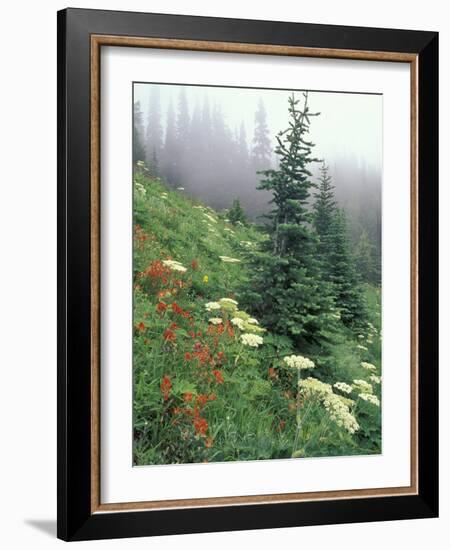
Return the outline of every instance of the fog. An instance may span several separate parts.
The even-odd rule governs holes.
[[[255,190],[258,182],[257,170],[276,167],[277,159],[274,153],[276,133],[288,127],[288,96],[292,94],[292,90],[275,90],[134,83],[135,133],[142,142],[145,158],[172,187],[184,187],[184,192],[199,199],[217,209],[228,208],[235,198],[239,198],[248,215],[256,220],[269,209],[270,193]],[[311,112],[320,112],[319,116],[312,118],[309,137],[315,144],[313,155],[327,162],[336,190],[336,197],[348,214],[352,233],[356,236],[362,227],[366,228],[375,242],[380,240],[382,152],[382,95],[309,91],[308,102]],[[254,139],[257,132],[265,134],[270,151],[268,155],[258,155],[258,142]],[[318,175],[319,163],[310,167],[314,175]],[[302,91],[293,92],[302,101]]]

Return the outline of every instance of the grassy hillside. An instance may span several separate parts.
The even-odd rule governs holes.
[[[280,458],[295,456],[323,456],[380,452],[379,398],[380,348],[379,290],[367,286],[371,322],[366,332],[355,337],[342,329],[326,349],[309,350],[314,364],[290,362],[285,359],[293,354],[304,355],[304,350],[293,350],[289,339],[271,334],[252,316],[251,304],[243,304],[238,290],[250,283],[248,258],[265,237],[256,226],[231,225],[224,215],[186,197],[182,189],[170,190],[159,180],[141,171],[135,174],[134,229],[134,463],[138,465],[190,462]],[[333,387],[337,381],[344,386]]]

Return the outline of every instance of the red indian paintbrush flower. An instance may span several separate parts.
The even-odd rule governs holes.
[[[191,392],[186,392],[183,394],[183,398],[184,402],[188,403],[192,401],[193,395]]]
[[[183,309],[175,302],[173,302],[171,308],[172,306],[172,311],[177,314],[182,315],[183,313]]]
[[[164,401],[167,401],[169,397],[171,388],[172,388],[172,384],[169,376],[168,375],[164,375],[160,386],[161,392],[163,396]]]
[[[224,382],[224,380],[222,372],[219,370],[213,370],[213,375],[214,375],[216,380],[219,384],[223,384]]]
[[[145,325],[142,321],[136,325],[136,329],[140,332],[144,332],[146,330],[146,326]]]
[[[196,434],[201,436],[205,436],[208,429],[208,423],[205,418],[200,417],[196,417],[198,418],[195,418],[193,423]]]
[[[172,330],[168,329],[167,328],[164,332],[163,336],[165,341],[176,341],[176,335]]]

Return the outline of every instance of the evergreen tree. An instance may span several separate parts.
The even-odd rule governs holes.
[[[232,164],[233,153],[235,153],[235,144],[232,138],[232,134],[225,122],[222,109],[217,103],[212,108],[211,125],[211,134],[209,137],[211,149],[210,151],[213,171],[210,175],[223,186],[228,187]]]
[[[272,150],[267,121],[267,116],[263,101],[260,98],[255,115],[255,127],[252,148],[252,159],[254,168],[256,172],[269,169],[271,165],[271,160]]]
[[[161,121],[160,91],[158,86],[153,86],[151,92],[149,100],[149,105],[148,118],[145,139],[145,156],[148,166],[151,167],[153,172],[157,174],[158,172],[163,145],[163,130]]]
[[[276,152],[279,158],[279,168],[263,171],[264,177],[258,188],[272,191],[274,208],[270,214],[267,227],[269,238],[263,251],[255,254],[253,265],[253,278],[250,291],[246,293],[246,298],[257,312],[264,325],[276,333],[289,335],[299,345],[320,340],[325,337],[333,302],[330,292],[330,286],[320,278],[320,264],[317,258],[317,237],[312,225],[312,216],[308,206],[311,190],[314,186],[308,166],[317,160],[311,156],[314,144],[306,140],[311,118],[320,114],[310,112],[308,105],[308,93],[303,93],[303,106],[299,107],[299,100],[293,95],[289,97],[289,128],[278,134]]]
[[[345,214],[343,210],[337,208],[332,218],[329,233],[332,237],[332,244],[329,257],[324,259],[326,272],[330,274],[330,281],[333,285],[333,291],[336,305],[339,310],[342,322],[347,326],[354,328],[358,328],[365,325],[366,319],[366,307],[360,279],[356,271],[354,260],[350,252],[348,242],[348,234]]]
[[[333,220],[337,207],[334,194],[334,187],[332,184],[332,179],[329,173],[328,167],[324,161],[320,169],[320,174],[318,192],[314,193],[315,200],[313,212],[313,223],[319,237],[318,250],[320,256],[322,260],[323,269],[328,279],[331,274],[330,270],[331,264],[330,260],[333,249],[333,235],[331,229]]]
[[[357,244],[355,252],[356,266],[360,275],[365,282],[378,283],[378,278],[375,268],[374,255],[374,248],[371,242],[367,231],[363,229]]]
[[[174,175],[174,179],[177,184],[185,184],[185,173],[187,172],[190,165],[190,144],[189,140],[190,124],[190,117],[185,87],[182,87],[179,93],[177,114],[176,115],[176,149],[173,153],[177,156],[176,163],[176,172]]]
[[[133,116],[133,164],[135,164],[139,161],[145,161],[145,151],[143,141],[143,116],[139,100],[134,103]]]
[[[336,306],[339,310],[343,323],[348,326],[359,326],[365,320],[365,309],[363,295],[359,278],[356,273],[354,261],[349,248],[347,225],[344,211],[337,208],[332,181],[328,168],[324,162],[321,167],[318,191],[314,194],[315,200],[313,211],[313,223],[319,238],[318,253],[321,264],[322,278],[331,283]]]
[[[184,147],[188,142],[190,123],[189,111],[188,106],[185,88],[183,87],[180,91],[178,102],[178,108],[176,124],[177,135],[179,140]]]
[[[197,101],[193,109],[188,133],[189,147],[189,159],[191,167],[198,167],[197,171],[194,174],[192,168],[185,171],[182,185],[189,187],[192,185],[199,189],[203,187],[203,181],[205,177],[204,163],[205,155],[205,151],[203,146],[204,142],[204,138],[202,124],[202,111],[200,105]]]
[[[241,168],[245,170],[247,166],[249,158],[248,149],[247,137],[244,122],[242,122],[239,128],[239,132],[237,137],[238,149],[238,153],[240,161]]]
[[[330,175],[328,166],[323,161],[320,171],[318,190],[314,195],[315,199],[313,220],[315,228],[319,235],[324,235],[328,229],[334,213],[336,209],[336,204],[334,192],[334,187],[332,184],[332,179]]]
[[[167,113],[167,122],[164,146],[164,153],[163,174],[170,185],[175,186],[177,185],[178,170],[178,143],[176,127],[175,115],[172,101],[170,101]]]
[[[205,96],[202,109],[200,122],[201,128],[201,143],[200,145],[205,156],[205,161],[211,158],[210,151],[211,153],[211,142],[212,130],[211,113],[209,101],[207,96]]]
[[[232,205],[227,214],[227,216],[231,223],[235,225],[239,222],[244,225],[247,225],[247,220],[244,209],[242,207],[239,199],[237,198],[233,200]]]

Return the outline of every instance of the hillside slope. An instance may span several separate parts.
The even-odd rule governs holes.
[[[169,190],[162,181],[140,170],[135,175],[134,208],[134,461],[135,465],[279,458],[295,456],[325,456],[366,452],[380,452],[373,431],[378,431],[372,410],[379,397],[379,388],[369,383],[369,377],[379,375],[379,367],[367,362],[369,369],[361,368],[361,360],[374,357],[367,346],[354,342],[344,361],[347,366],[332,369],[333,380],[308,379],[314,364],[299,355],[289,361],[290,353],[298,353],[287,338],[269,334],[250,313],[241,308],[239,290],[251,280],[247,258],[265,237],[256,226],[233,225],[215,211],[185,196],[183,189]],[[351,399],[348,391],[333,391],[332,382],[351,383],[356,374],[370,399]],[[357,412],[361,420],[370,419],[361,430],[356,420]],[[343,334],[339,344],[344,350],[349,346]],[[350,390],[357,394],[363,390],[356,384]],[[370,346],[379,346],[379,339],[374,343],[372,334]],[[360,335],[368,341],[370,335]],[[303,413],[308,409],[308,421]]]

